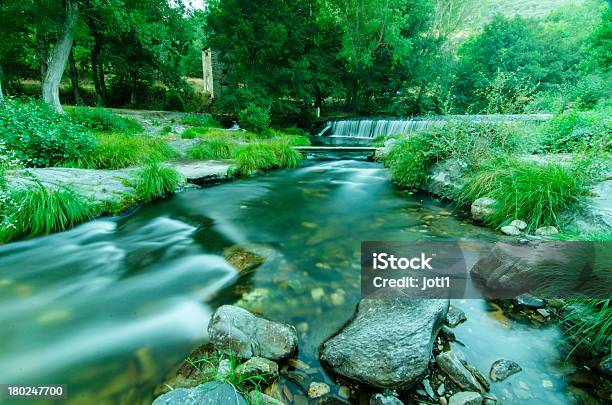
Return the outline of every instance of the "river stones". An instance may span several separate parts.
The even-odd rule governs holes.
[[[219,382],[209,382],[190,389],[180,388],[170,391],[154,400],[153,405],[216,405],[220,404],[235,405],[247,405],[246,401],[242,396],[232,385]]]
[[[433,194],[444,197],[451,197],[461,190],[466,181],[463,175],[464,175],[467,168],[467,163],[463,161],[455,159],[449,159],[434,163],[428,170],[428,175],[425,181],[425,186],[426,190]]]
[[[535,231],[535,235],[538,236],[551,236],[556,234],[560,232],[558,230],[556,227],[552,226],[544,226],[546,227],[541,227],[536,229]]]
[[[523,370],[518,364],[511,360],[499,359],[493,363],[490,370],[489,375],[492,381],[497,382],[502,381],[515,374]]]
[[[512,226],[519,230],[519,231],[523,231],[527,228],[528,224],[524,221],[520,220],[513,220],[510,224],[510,226]]]
[[[449,401],[449,405],[481,405],[483,400],[482,395],[476,392],[465,391],[456,393],[450,397]]]
[[[246,379],[255,376],[262,376],[269,382],[276,380],[279,376],[278,364],[273,361],[260,357],[252,357],[244,363],[237,367],[235,371],[238,376]]]
[[[320,358],[333,372],[357,381],[381,388],[407,389],[421,381],[429,362],[433,343],[445,319],[449,304],[449,300],[422,300],[393,298],[395,299],[363,299],[358,306],[356,317],[336,335],[323,344],[320,351]]]
[[[396,397],[391,395],[389,395],[382,393],[379,393],[375,394],[370,398],[369,405],[404,405],[404,403]]]
[[[251,391],[249,394],[250,403],[260,405],[285,405],[285,403],[277,399],[267,395],[258,391]]]
[[[460,309],[454,306],[450,306],[446,318],[445,322],[447,326],[453,328],[457,326],[463,322],[467,320],[465,313]]]
[[[312,398],[318,398],[323,396],[329,393],[331,389],[329,385],[325,383],[321,382],[311,382],[308,388],[307,392],[309,397]]]
[[[435,358],[436,362],[441,370],[453,381],[463,389],[474,391],[483,392],[485,391],[483,387],[467,368],[463,364],[453,351],[449,351],[440,354]]]
[[[297,349],[297,334],[295,328],[292,326],[258,317],[243,309],[235,306],[225,305],[218,308],[212,317],[208,327],[208,332],[211,343],[220,351],[230,354],[235,354],[240,357],[248,359],[254,356],[261,357],[272,360],[279,360],[290,356]]]
[[[517,296],[513,298],[513,303],[519,307],[529,309],[539,309],[545,307],[545,303],[543,300],[528,293],[524,293]]]
[[[496,200],[488,197],[482,197],[477,199],[473,202],[471,206],[471,210],[472,218],[476,221],[485,221],[486,217],[494,213],[494,205],[496,204]]]
[[[513,236],[520,236],[522,233],[519,229],[512,225],[507,225],[500,228],[500,231],[506,235]]]
[[[247,249],[247,247],[239,245],[235,245],[228,248],[223,251],[223,255],[228,262],[240,272],[247,272],[255,269],[265,262],[264,261],[263,257]]]

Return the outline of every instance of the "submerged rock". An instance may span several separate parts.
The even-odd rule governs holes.
[[[255,356],[273,360],[279,360],[290,356],[297,349],[297,334],[294,326],[268,320],[254,315],[244,309],[229,305],[225,305],[218,308],[211,319],[208,328],[208,332],[211,343],[219,350],[228,353],[232,353],[247,359]]]
[[[448,300],[413,300],[396,298],[394,299],[363,299],[358,306],[357,313],[353,321],[336,335],[324,343],[321,349],[321,360],[337,374],[377,387],[385,388],[404,389],[410,388],[421,380],[429,363],[433,343],[444,321],[448,308]]]
[[[209,382],[193,388],[179,388],[171,391],[155,399],[152,405],[216,405],[220,404],[235,405],[247,405],[246,401],[242,396],[232,385],[219,382]]]
[[[463,389],[466,389],[480,392],[484,392],[484,389],[478,381],[472,374],[463,364],[453,351],[449,351],[440,354],[435,358],[436,362],[441,370],[453,381]]]
[[[476,392],[464,391],[463,392],[459,392],[451,396],[449,400],[449,405],[481,405],[483,400],[482,395]]]
[[[253,270],[265,262],[264,261],[263,257],[249,250],[244,246],[236,245],[223,250],[223,255],[228,262],[240,272],[243,272]]]
[[[502,381],[515,374],[523,370],[518,364],[513,361],[504,359],[499,359],[493,363],[490,370],[489,375],[492,381],[497,382]]]
[[[330,390],[330,386],[325,383],[321,382],[313,382],[309,385],[308,392],[307,391],[308,395],[310,398],[318,398],[329,393],[331,389]]]
[[[457,326],[463,322],[467,320],[465,313],[460,309],[454,306],[451,306],[448,311],[445,322],[449,327],[453,328]]]
[[[369,405],[404,405],[404,403],[396,397],[391,395],[387,395],[383,393],[379,393],[375,394],[370,398]]]
[[[477,199],[472,203],[471,208],[471,212],[472,216],[475,221],[485,221],[486,217],[494,213],[494,206],[497,202],[493,199],[488,197],[482,197]]]

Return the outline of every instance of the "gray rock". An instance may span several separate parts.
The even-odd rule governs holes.
[[[309,386],[307,393],[310,398],[318,398],[329,393],[331,389],[329,385],[325,383],[321,382],[312,382]]]
[[[465,313],[460,309],[454,306],[450,306],[446,318],[445,322],[447,326],[453,328],[457,326],[461,323],[467,320]]]
[[[466,181],[464,176],[467,166],[466,162],[455,159],[449,159],[434,163],[428,170],[428,175],[425,182],[425,189],[431,193],[436,195],[450,198],[455,195],[462,188]]]
[[[506,235],[513,236],[520,236],[522,233],[519,229],[514,226],[510,225],[508,225],[500,228],[500,231]]]
[[[211,320],[208,327],[208,332],[211,343],[215,345],[217,349],[227,353],[233,353],[243,358],[262,357],[272,360],[279,360],[290,356],[297,349],[297,334],[295,328],[292,326],[258,317],[239,307],[225,305],[218,308]]]
[[[514,220],[509,224],[514,227],[520,231],[524,231],[527,227],[528,225],[525,221],[519,220]]]
[[[590,279],[589,274],[592,270],[595,257],[594,243],[586,242],[573,242],[569,244],[564,241],[531,241],[526,244],[513,244],[500,242],[496,243],[490,253],[480,258],[471,270],[472,277],[481,281],[488,290],[496,290],[496,298],[511,298],[519,294],[539,288],[555,288],[548,294],[559,296],[575,292],[576,286],[582,284]],[[549,281],[552,276],[556,281],[552,287]]]
[[[190,389],[180,388],[170,391],[154,400],[153,405],[216,405],[220,404],[229,405],[247,405],[246,401],[242,396],[232,385],[218,382],[209,382]]]
[[[490,391],[490,385],[487,379],[486,378],[479,370],[472,366],[464,360],[460,360],[464,366],[476,379],[486,391]]]
[[[543,300],[528,293],[524,293],[517,296],[513,298],[513,303],[518,306],[523,308],[532,309],[536,309],[545,307],[545,303]]]
[[[436,362],[441,370],[453,381],[463,389],[471,390],[480,392],[484,392],[484,389],[478,381],[462,363],[460,359],[451,351],[450,351],[439,354],[436,358]]]
[[[482,396],[478,392],[462,391],[464,392],[459,392],[451,396],[449,400],[449,405],[481,405],[483,400]]]
[[[536,310],[537,313],[546,318],[550,316],[551,315],[549,311],[544,308],[540,308]]]
[[[535,235],[538,236],[551,236],[559,233],[558,229],[556,227],[552,226],[544,226],[546,227],[541,227],[536,229],[535,231]]]
[[[432,386],[431,385],[430,381],[428,379],[424,379],[422,382],[424,389],[428,396],[433,399],[436,399],[436,396]]]
[[[222,359],[219,363],[217,370],[217,374],[218,378],[223,379],[227,378],[231,373],[231,363],[229,359]]]
[[[471,212],[472,216],[475,221],[484,221],[488,215],[494,214],[494,205],[496,204],[496,200],[488,197],[481,197],[474,201],[471,206]]]
[[[504,359],[500,359],[495,361],[492,365],[490,370],[489,375],[492,381],[497,382],[502,381],[515,374],[523,370],[518,364],[513,361]]]
[[[455,341],[456,339],[455,333],[447,326],[445,325],[441,328],[440,333],[440,335],[449,341]]]
[[[404,403],[396,397],[394,396],[378,393],[373,395],[370,399],[369,404],[372,405],[404,405]]]
[[[260,357],[252,357],[244,363],[240,365],[236,368],[236,375],[246,378],[257,376],[262,376],[269,382],[278,379],[279,373],[278,365],[273,361]]]
[[[336,373],[376,387],[400,389],[410,388],[421,380],[427,368],[431,354],[433,343],[444,321],[448,308],[448,300],[419,300],[394,298],[396,299],[363,299],[359,304],[355,318],[338,334],[324,343],[321,349],[321,360]]]
[[[285,402],[276,399],[263,393],[258,391],[250,391],[249,396],[250,404],[257,405],[286,405]]]

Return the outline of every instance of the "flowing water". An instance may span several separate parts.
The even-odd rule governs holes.
[[[144,206],[126,216],[99,219],[62,233],[1,246],[0,254],[0,383],[49,383],[68,384],[68,400],[61,404],[127,404],[150,403],[154,389],[194,347],[203,342],[209,316],[218,305],[240,301],[242,305],[275,320],[285,321],[297,326],[300,341],[299,358],[317,370],[312,378],[332,384],[332,395],[339,389],[332,378],[321,369],[316,357],[319,344],[349,320],[359,299],[359,253],[361,240],[434,240],[447,239],[492,240],[497,237],[485,228],[477,227],[451,212],[452,208],[423,195],[414,195],[393,188],[385,169],[379,164],[357,160],[341,160],[307,162],[299,169],[275,172],[214,187],[183,192],[169,199]],[[471,363],[485,373],[494,360],[507,357],[519,363],[525,371],[500,383],[494,383],[492,391],[506,404],[556,404],[569,403],[567,377],[573,370],[564,364],[556,347],[560,335],[555,327],[536,328],[507,319],[501,311],[479,299],[454,302],[467,313],[468,321],[454,329],[461,344],[453,344]],[[224,249],[236,244],[249,244],[265,253],[266,262],[254,272],[241,276],[221,256]],[[298,394],[297,386],[290,384],[289,388]]]

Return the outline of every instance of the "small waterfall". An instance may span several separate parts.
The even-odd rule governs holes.
[[[380,135],[389,135],[406,134],[415,131],[427,128],[431,125],[437,125],[443,121],[416,119],[360,119],[358,120],[352,120],[330,121],[319,134],[319,136],[362,138],[373,138]]]

